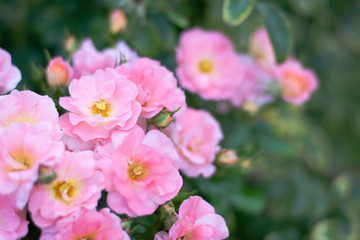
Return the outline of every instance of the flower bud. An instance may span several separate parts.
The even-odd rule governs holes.
[[[165,230],[169,230],[171,227],[177,220],[178,219],[176,215],[175,214],[175,208],[172,202],[171,201],[161,206],[159,209],[160,217],[165,220],[164,221],[163,223]]]
[[[38,179],[36,183],[37,184],[48,184],[52,182],[56,177],[56,174],[54,170],[53,170],[49,167],[41,165],[38,170]]]
[[[115,34],[125,29],[127,21],[126,16],[122,10],[121,9],[117,9],[113,11],[112,11],[110,15],[110,29],[111,33]]]
[[[59,85],[66,85],[70,79],[73,73],[73,71],[69,64],[67,62],[63,61],[62,57],[57,57],[53,59],[52,59],[49,64],[46,70],[47,80],[48,84],[52,87],[55,87]]]
[[[162,111],[155,116],[154,117],[152,120],[152,122],[156,127],[161,128],[165,128],[169,126],[174,119],[173,115],[181,109],[179,108],[172,112],[165,111],[166,108],[164,107]]]
[[[238,161],[238,157],[235,152],[235,151],[228,149],[222,149],[218,155],[217,156],[217,162],[221,163],[222,164],[228,165],[232,165],[236,162]]]
[[[69,53],[71,54],[71,53],[75,52],[75,51],[77,48],[77,44],[75,38],[72,36],[68,36],[70,37],[67,37],[64,43],[65,50]]]

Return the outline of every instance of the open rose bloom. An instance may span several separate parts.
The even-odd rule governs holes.
[[[180,189],[183,182],[178,170],[178,156],[171,141],[164,134],[157,130],[149,131],[146,135],[140,127],[136,127],[128,131],[119,131],[112,134],[110,143],[102,147],[98,147],[98,152],[99,164],[105,177],[106,190],[108,191],[107,202],[110,208],[116,212],[122,214],[126,214],[132,217],[152,214],[160,204],[162,204],[176,196]]]
[[[17,67],[12,65],[11,59],[11,55],[6,51],[4,49],[0,48],[0,94],[4,94],[14,89],[20,81],[22,77],[20,71]]]
[[[170,229],[168,234],[164,232],[160,232],[155,236],[155,240],[171,240],[184,239],[201,240],[205,239],[210,240],[218,240],[225,239],[229,236],[229,232],[225,222],[223,218],[215,213],[215,209],[208,203],[199,196],[192,196],[181,204],[179,209],[178,220],[174,223]]]

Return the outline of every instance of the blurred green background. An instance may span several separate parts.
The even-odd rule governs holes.
[[[225,218],[230,230],[230,239],[253,240],[356,240],[360,239],[360,110],[359,105],[360,101],[360,0],[274,0],[265,2],[272,2],[282,9],[290,22],[293,36],[293,52],[306,67],[314,69],[319,79],[320,87],[303,107],[296,107],[281,100],[263,108],[256,115],[249,114],[240,109],[232,109],[228,114],[217,113],[217,103],[204,101],[194,95],[187,93],[189,105],[196,108],[204,108],[212,112],[221,123],[225,136],[221,146],[237,149],[240,157],[239,163],[232,166],[221,166],[212,179],[185,179],[184,189],[190,191],[194,189],[215,207],[217,212]],[[96,0],[0,0],[0,46],[11,53],[13,63],[20,68],[24,79],[17,89],[28,88],[42,94],[48,94],[39,82],[35,82],[36,74],[31,69],[31,64],[46,66],[45,49],[53,56],[60,55],[69,58],[63,47],[64,41],[70,34],[80,40],[90,36],[99,50],[113,45],[122,38],[140,55],[158,59],[173,72],[176,67],[175,50],[180,32],[195,25],[221,31],[231,38],[238,51],[246,52],[249,37],[253,30],[262,24],[262,17],[255,11],[239,26],[231,27],[223,23],[221,13],[223,0]],[[113,36],[108,29],[108,16],[112,9],[121,7],[127,15],[128,21],[126,31]],[[30,236],[26,239],[36,239]]]

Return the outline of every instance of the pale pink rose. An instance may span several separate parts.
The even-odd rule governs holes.
[[[225,239],[229,236],[229,232],[225,222],[223,218],[219,215],[215,213],[215,209],[208,203],[199,196],[192,196],[181,204],[179,209],[178,220],[174,223],[170,229],[168,235],[164,232],[159,232],[155,237],[156,240],[175,240],[179,239],[208,240],[218,240]]]
[[[126,26],[127,20],[125,13],[120,9],[116,9],[112,11],[109,17],[110,22],[109,27],[110,25],[110,31],[114,34],[124,30]]]
[[[188,177],[196,177],[201,174],[205,177],[210,177],[215,172],[216,168],[213,164],[216,154],[220,149],[219,143],[223,136],[220,125],[214,117],[208,112],[204,110],[196,110],[189,107],[182,115],[178,116],[174,123],[171,125],[167,131],[173,141],[180,158],[182,162],[180,168]]]
[[[276,65],[276,61],[274,51],[270,40],[266,30],[264,27],[260,27],[255,31],[251,37],[249,44],[249,50],[250,54],[254,56],[258,61],[261,66],[262,67],[266,70],[269,70]]]
[[[240,54],[239,57],[244,70],[244,74],[243,81],[237,86],[233,96],[230,100],[233,105],[237,107],[241,106],[245,102],[251,102],[255,104],[259,107],[273,100],[274,98],[269,92],[269,88],[273,83],[278,84],[269,73],[260,67],[259,63],[255,59],[249,55],[245,54]]]
[[[16,66],[12,65],[11,59],[11,55],[6,51],[4,49],[0,48],[0,94],[4,94],[14,89],[20,81],[22,77],[20,71]]]
[[[49,64],[46,70],[47,81],[48,83],[51,87],[55,87],[59,85],[61,85],[66,86],[69,81],[73,73],[73,71],[69,64],[70,63],[64,62],[62,57],[57,57],[53,59],[52,59]]]
[[[27,234],[28,230],[28,221],[26,221],[26,209],[19,210],[16,205],[16,200],[14,195],[0,195],[0,239],[9,240],[15,240],[23,237]]]
[[[312,70],[303,68],[299,62],[295,58],[290,58],[285,62],[274,70],[276,76],[279,81],[281,86],[283,99],[287,101],[296,105],[300,105],[307,101],[310,97],[311,93],[317,89],[318,85],[318,81],[316,76]]]
[[[13,124],[18,122],[25,123],[31,125],[35,125],[39,123],[46,123],[51,125],[53,129],[53,135],[54,139],[60,139],[62,135],[60,129],[58,122],[59,115],[53,101],[50,97],[46,96],[41,96],[34,92],[28,90],[24,91],[13,90],[9,95],[0,96],[0,107],[1,111],[0,118],[0,133],[5,129]]]
[[[60,105],[71,112],[63,115],[59,119],[68,118],[72,126],[66,124],[61,126],[65,132],[70,131],[75,135],[86,141],[102,138],[107,138],[112,130],[117,129],[126,130],[131,128],[136,124],[141,111],[141,104],[135,100],[138,92],[135,84],[125,78],[124,76],[120,75],[113,69],[109,68],[105,70],[97,70],[95,74],[81,77],[80,80],[73,80],[69,87],[70,97],[64,97],[60,98]],[[67,122],[67,120],[61,120],[59,123]],[[66,127],[73,127],[68,131]]]
[[[139,58],[135,64],[127,63],[121,65],[115,70],[120,74],[125,76],[137,85],[139,93],[137,99],[142,105],[142,116],[146,118],[150,118],[158,114],[165,106],[167,111],[174,111],[180,107],[182,107],[180,111],[184,111],[186,107],[185,96],[183,91],[177,87],[177,81],[172,73],[164,67],[157,61],[146,58]]]
[[[235,85],[242,80],[242,76],[243,70],[236,53],[230,41],[226,36],[219,32],[213,31],[205,31],[198,28],[194,28],[182,33],[177,51],[176,59],[178,65],[176,70],[181,86],[193,93],[197,93],[203,98],[209,100],[220,100],[229,99],[233,94]]]
[[[137,53],[132,50],[122,41],[118,42],[115,49],[111,48],[108,48],[100,52],[96,49],[91,39],[86,39],[82,44],[79,50],[76,51],[72,57],[73,61],[73,68],[74,70],[73,79],[78,79],[84,75],[89,75],[93,74],[97,70],[101,69],[104,70],[107,68],[115,68],[116,65],[120,63],[121,59],[125,59],[129,62],[136,61],[137,57]]]
[[[178,158],[171,140],[158,130],[151,130],[146,135],[140,127],[137,126],[127,132],[123,131],[114,132],[111,137],[111,141],[107,145],[98,147],[99,164],[104,174],[105,178],[106,189],[108,192],[107,202],[109,207],[116,212],[122,214],[126,214],[131,217],[153,214],[157,207],[176,196],[182,185],[182,179],[178,171]]]
[[[110,212],[110,209],[104,208],[98,212],[95,210],[84,210],[80,213],[79,217],[75,219],[71,218],[64,218],[58,221],[56,225],[56,232],[52,233],[42,232],[42,237],[39,239],[46,240],[58,240],[81,239],[86,239],[109,240],[130,240],[129,236],[126,232],[122,230],[121,219],[116,215]]]
[[[14,123],[0,134],[0,194],[14,194],[18,208],[22,209],[28,201],[30,191],[38,177],[38,171],[39,165],[52,166],[58,161],[64,150],[64,146],[62,142],[58,140],[54,140],[52,136],[52,125],[45,123],[39,123],[33,126],[22,123]]]
[[[104,188],[104,178],[101,172],[96,169],[95,161],[93,156],[93,152],[89,151],[75,152],[68,152],[66,151],[63,156],[61,163],[54,168],[57,178],[47,185],[36,185],[31,193],[29,204],[29,209],[33,220],[36,225],[49,231],[55,227],[55,222],[60,219],[67,216],[77,216],[82,208],[88,209],[90,210],[95,208],[101,196],[101,192]]]

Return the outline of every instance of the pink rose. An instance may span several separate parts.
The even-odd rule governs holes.
[[[249,45],[249,51],[252,56],[257,59],[262,68],[263,68],[268,71],[270,71],[276,64],[275,54],[270,40],[266,30],[264,27],[260,27],[255,31],[251,37]]]
[[[158,62],[147,58],[140,58],[135,64],[127,63],[121,65],[115,70],[120,74],[125,76],[137,85],[139,94],[137,100],[142,104],[142,116],[146,118],[150,118],[158,114],[165,106],[167,111],[174,111],[180,107],[183,112],[186,107],[185,96],[183,91],[177,87],[177,82],[173,74]]]
[[[93,152],[89,151],[84,151],[82,152],[65,152],[63,156],[63,160],[54,168],[57,178],[47,185],[39,185],[35,186],[31,194],[29,204],[29,211],[31,212],[34,223],[40,227],[53,230],[55,222],[60,219],[71,215],[75,216],[79,214],[81,209],[83,208],[91,210],[96,207],[101,196],[101,192],[104,188],[104,178],[101,172],[97,170],[96,164],[93,156]]]
[[[107,199],[108,206],[117,213],[126,214],[131,217],[141,216],[153,213],[157,207],[176,196],[182,185],[182,179],[178,171],[178,158],[171,140],[158,130],[149,131],[146,135],[140,127],[137,126],[127,132],[121,131],[117,131],[112,134],[110,142],[104,146],[97,147],[98,152],[99,164],[104,174],[105,178],[106,189],[109,193]]]
[[[28,230],[28,223],[29,223],[26,219],[26,209],[19,210],[16,205],[16,201],[14,195],[0,195],[0,239],[9,240],[15,240],[23,237],[27,234]]]
[[[281,86],[283,99],[287,101],[296,105],[300,105],[307,101],[310,97],[311,93],[317,89],[318,85],[318,81],[316,76],[313,71],[303,68],[299,62],[292,57],[285,62],[274,70],[275,74],[279,81]]]
[[[73,71],[69,64],[67,62],[63,61],[62,57],[57,57],[53,59],[52,59],[49,64],[46,70],[47,80],[48,84],[52,87],[54,87],[60,85],[67,85],[67,84],[71,77],[73,73]]]
[[[205,31],[198,28],[194,28],[182,33],[177,51],[176,59],[178,64],[176,72],[183,87],[193,93],[197,93],[203,98],[207,100],[221,100],[228,99],[234,94],[234,86],[238,84],[242,79],[243,70],[236,53],[230,41],[226,36],[219,32],[213,31]]]
[[[38,177],[38,173],[39,165],[53,166],[58,161],[64,150],[64,146],[62,142],[58,140],[54,140],[52,136],[52,130],[51,125],[44,123],[39,123],[33,126],[22,123],[14,123],[0,134],[0,194],[9,194],[14,193],[15,195],[17,206],[21,209],[25,206],[28,200],[30,192],[34,184]]]
[[[61,240],[78,239],[82,239],[125,240],[130,240],[130,238],[126,232],[122,230],[121,219],[116,215],[110,212],[110,209],[104,208],[98,212],[95,210],[82,210],[77,218],[69,217],[63,218],[57,222],[55,232],[49,232],[43,231],[40,239],[47,240]]]
[[[174,123],[168,128],[168,133],[173,141],[180,158],[182,162],[180,168],[188,177],[196,177],[201,174],[205,177],[211,177],[217,168],[212,164],[215,159],[215,155],[220,149],[219,143],[223,136],[220,126],[216,119],[208,112],[204,110],[196,110],[189,107],[182,115],[178,116]]]
[[[11,55],[6,51],[4,49],[0,48],[0,94],[4,94],[14,89],[20,81],[22,77],[20,71],[17,67],[12,65],[11,59]]]
[[[160,232],[155,236],[155,240],[166,240],[189,239],[200,240],[204,239],[211,240],[219,240],[227,238],[229,236],[229,232],[225,222],[223,218],[219,215],[215,213],[215,209],[208,203],[198,196],[192,196],[181,204],[179,209],[178,220],[174,223],[170,229],[168,235],[164,232]]]
[[[65,132],[70,132],[85,141],[93,140],[99,138],[107,138],[112,130],[117,129],[126,130],[132,128],[137,122],[141,109],[140,103],[134,100],[137,96],[137,89],[134,83],[127,80],[124,76],[120,75],[113,69],[109,68],[105,70],[98,70],[92,75],[84,76],[77,80],[73,80],[69,86],[70,97],[64,97],[60,98],[60,105],[71,112],[60,116],[60,124],[69,121],[70,124],[61,125]]]

